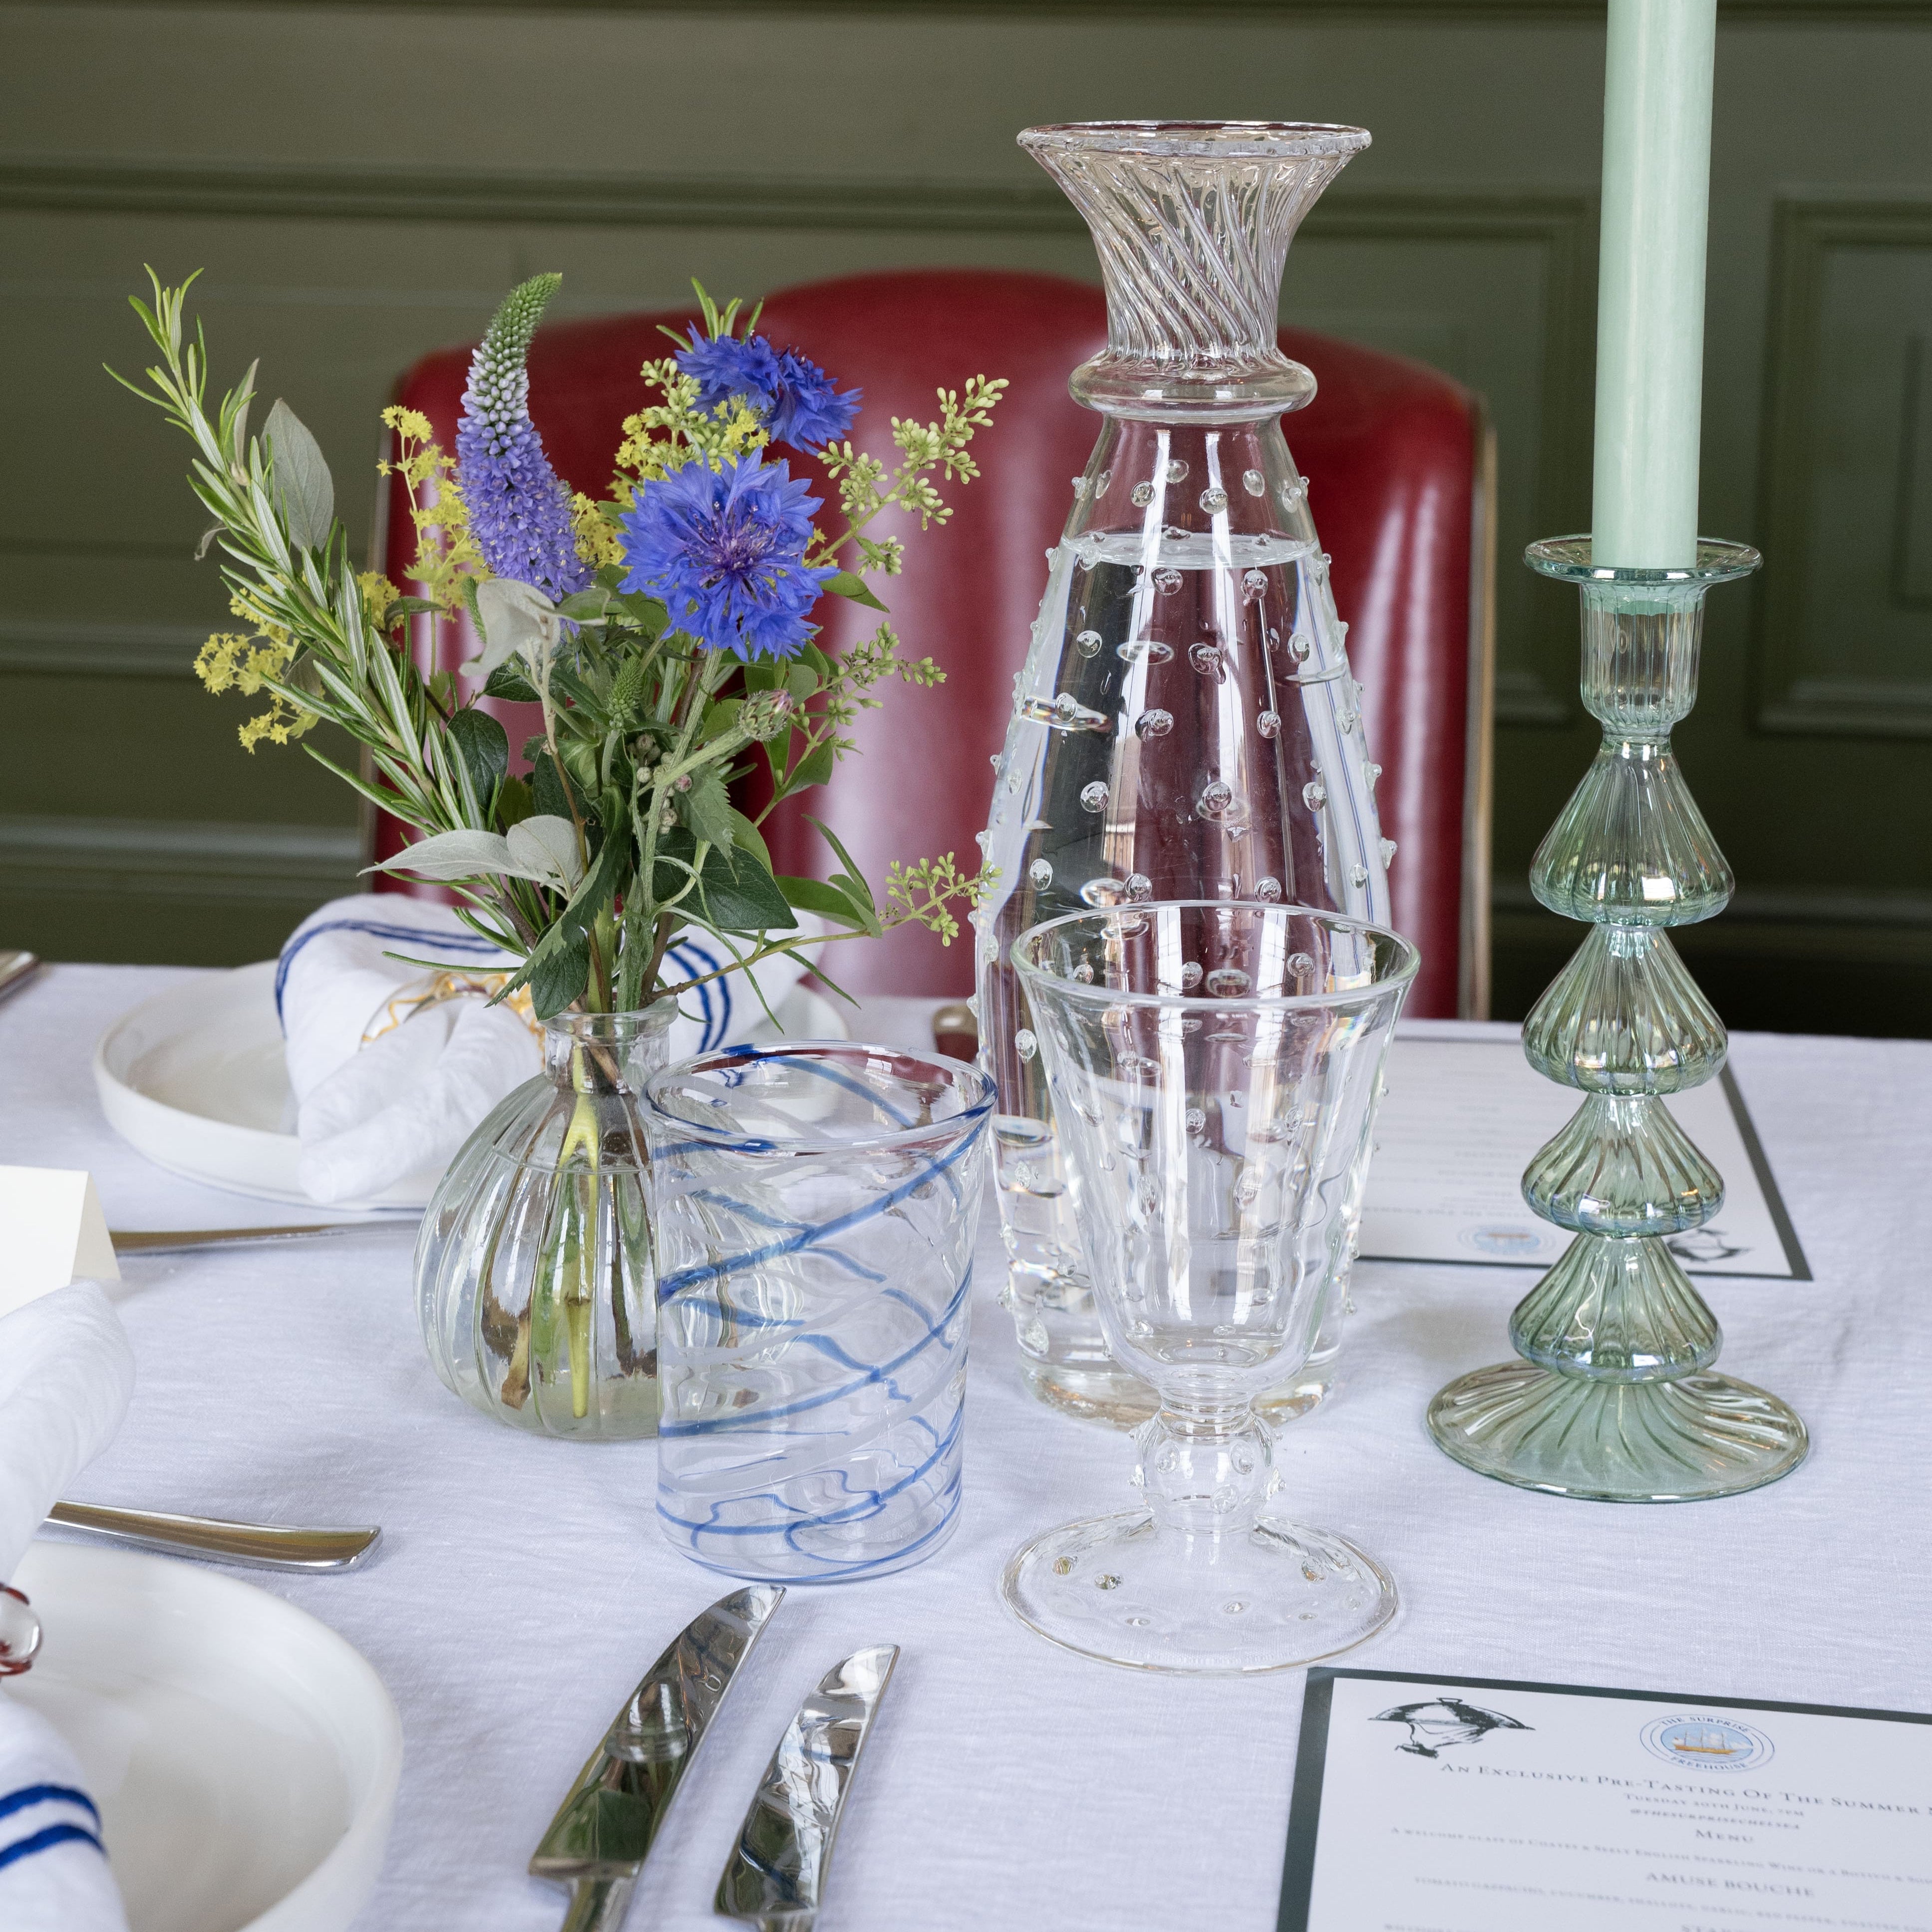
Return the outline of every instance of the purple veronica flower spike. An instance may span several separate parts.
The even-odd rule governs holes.
[[[457,438],[458,473],[470,510],[470,528],[493,574],[532,585],[555,602],[590,586],[593,574],[578,554],[573,530],[571,494],[551,468],[528,412],[528,378],[525,361],[533,330],[562,278],[554,274],[535,277],[512,291],[501,304],[472,362]]]
[[[803,479],[790,480],[785,464],[766,464],[752,454],[720,473],[695,460],[667,478],[643,484],[621,523],[628,574],[622,586],[662,598],[674,622],[711,648],[733,650],[742,658],[794,656],[811,632],[808,615],[833,567],[807,567],[803,560],[818,502]]]

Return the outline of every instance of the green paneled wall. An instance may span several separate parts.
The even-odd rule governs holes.
[[[1522,543],[1586,523],[1601,25],[1585,0],[1355,0],[1350,4],[872,6],[732,5],[698,10],[607,0],[602,5],[0,5],[0,378],[10,461],[0,468],[0,940],[65,957],[235,961],[267,952],[304,908],[350,884],[359,843],[353,802],[299,753],[238,748],[242,701],[204,697],[187,666],[224,610],[212,567],[190,561],[201,520],[181,480],[183,448],[99,372],[140,354],[123,298],[149,260],[170,276],[202,267],[200,302],[222,375],[260,352],[265,394],[286,394],[330,451],[351,528],[368,526],[377,410],[395,374],[427,348],[474,337],[505,286],[540,267],[566,272],[562,310],[584,314],[674,302],[689,276],[746,295],[824,274],[890,264],[983,263],[1094,273],[1084,233],[1012,141],[1029,122],[1127,115],[1358,120],[1376,140],[1316,209],[1290,259],[1286,318],[1432,361],[1489,397],[1501,448],[1496,971],[1498,1011],[1520,1012],[1577,936],[1528,902],[1528,856],[1587,760],[1593,735],[1574,698],[1574,601],[1521,570]],[[1701,704],[1679,739],[1689,776],[1740,878],[1732,911],[1684,936],[1686,953],[1734,1024],[1932,1032],[1932,4],[1754,0],[1724,9],[1719,48],[1702,526],[1767,549],[1763,581],[1713,596]]]

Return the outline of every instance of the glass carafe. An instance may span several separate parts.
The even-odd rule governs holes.
[[[1288,124],[1131,124],[1034,128],[1019,140],[1064,188],[1091,228],[1106,284],[1108,346],[1071,376],[1072,395],[1105,418],[1049,572],[995,779],[986,849],[1000,878],[976,919],[982,1064],[995,1079],[998,1198],[1024,1376],[1040,1399],[1070,1412],[1130,1426],[1154,1412],[1154,1393],[1109,1357],[1081,1250],[1031,1019],[1006,950],[1022,930],[1055,916],[1139,900],[1215,898],[1297,904],[1387,924],[1386,863],[1360,705],[1307,497],[1279,422],[1313,397],[1316,378],[1276,346],[1277,296],[1288,244],[1307,208],[1369,136],[1360,128]],[[1338,1345],[1369,1151],[1367,1128],[1324,1182],[1332,1265],[1316,1349],[1296,1379],[1260,1404],[1277,1420],[1320,1400]]]

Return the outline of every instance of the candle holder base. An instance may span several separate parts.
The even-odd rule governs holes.
[[[1516,1360],[1475,1370],[1439,1390],[1426,1414],[1434,1440],[1450,1456],[1478,1473],[1519,1486],[1584,1500],[1651,1503],[1707,1500],[1740,1493],[1778,1480],[1802,1462],[1810,1446],[1804,1423],[1786,1403],[1762,1390],[1720,1374],[1705,1372],[1664,1381],[1590,1381]]]

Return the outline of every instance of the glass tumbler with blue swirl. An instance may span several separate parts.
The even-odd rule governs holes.
[[[1099,1659],[1150,1670],[1226,1675],[1284,1669],[1336,1654],[1375,1634],[1394,1615],[1396,1587],[1377,1562],[1340,1538],[1276,1514],[1272,1432],[1256,1412],[1256,1398],[1299,1370],[1318,1341],[1327,1284],[1353,1231],[1353,1174],[1373,1118],[1382,1064],[1418,956],[1394,933],[1332,912],[1271,903],[1198,900],[1132,904],[1046,921],[1014,940],[1010,954],[1035,1019],[1053,1106],[1068,1148],[1068,1185],[1112,1356],[1154,1387],[1161,1406],[1138,1432],[1140,1508],[1051,1529],[1020,1550],[1004,1572],[1002,1594],[1023,1620],[1058,1644]]]
[[[738,1048],[703,1056],[659,1075],[648,1084],[646,1110],[657,1246],[660,1384],[658,1516],[667,1536],[687,1556],[730,1575],[790,1582],[842,1582],[886,1574],[932,1556],[953,1529],[959,1506],[971,1263],[982,1196],[993,1094],[988,1077],[961,1062],[856,1042],[797,1041],[774,1049]]]

